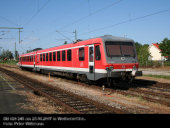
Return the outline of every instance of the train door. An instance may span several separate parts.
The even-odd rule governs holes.
[[[39,65],[40,61],[40,54],[37,54],[37,51],[36,54],[33,56],[35,57],[34,64],[34,68],[36,71],[40,71]]]
[[[33,55],[33,58],[34,68],[35,70],[35,55]]]
[[[94,45],[89,45],[89,51],[88,55],[89,57],[88,61],[89,65],[89,77],[92,79],[90,80],[95,80],[95,69],[94,56]]]

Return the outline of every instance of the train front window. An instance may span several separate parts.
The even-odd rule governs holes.
[[[106,48],[106,52],[108,57],[110,57],[123,56],[128,57],[135,57],[134,46],[133,48],[133,43],[129,42],[119,42],[107,41],[105,42]]]

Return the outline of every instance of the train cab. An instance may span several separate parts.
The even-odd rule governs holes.
[[[104,36],[100,38],[102,38],[103,51],[103,57],[105,62],[103,64],[105,71],[102,72],[104,73],[102,77],[104,78],[104,75],[108,82],[108,80],[110,81],[113,79],[119,79],[131,81],[133,80],[135,76],[141,76],[143,72],[139,71],[138,72],[139,65],[136,52],[135,45],[134,41],[131,39],[119,37],[111,36]],[[101,75],[97,75],[100,77],[101,77]],[[96,48],[95,50],[97,50]]]

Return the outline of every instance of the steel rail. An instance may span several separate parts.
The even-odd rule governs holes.
[[[59,89],[50,85],[42,83],[42,82],[35,80],[32,79],[17,73],[15,73],[6,69],[2,68],[0,68],[0,70],[4,72],[8,75],[14,79],[18,81],[24,85],[35,91],[53,101],[57,104],[58,104],[62,105],[65,109],[72,112],[76,114],[88,114],[89,112],[95,114],[103,114],[105,113],[110,114],[112,113],[117,114],[115,113],[123,114],[128,112],[122,110],[111,107],[108,106],[101,103],[99,103],[90,99],[88,99],[66,91],[61,89]],[[56,93],[61,91],[61,95],[62,94],[68,95],[66,96],[72,98],[74,99],[71,101],[67,100],[60,100],[63,99],[51,94],[52,92],[52,91]],[[75,103],[77,102],[84,102],[82,103]],[[31,83],[34,83],[32,87],[31,84]],[[44,91],[41,91],[41,89],[43,90],[44,88]],[[75,97],[76,100],[74,100]],[[25,78],[25,82],[24,80]],[[68,103],[65,103],[66,102]]]

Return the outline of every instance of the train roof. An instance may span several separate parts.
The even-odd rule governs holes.
[[[134,42],[132,39],[128,38],[115,36],[109,35],[103,35],[105,36],[101,36],[97,38],[102,38],[105,42],[105,40],[118,41],[125,41]]]
[[[94,40],[95,38],[95,40],[102,39],[103,41],[107,41],[105,40],[110,41],[123,41],[124,43],[124,41],[128,42],[126,41],[130,42],[134,42],[132,39],[128,38],[115,36],[109,35],[105,35],[103,36],[97,37],[84,40],[78,41],[80,42],[75,42],[71,43],[58,46],[57,46],[50,48],[40,50],[24,54],[20,55],[22,56],[34,54],[37,52],[37,53],[41,52],[45,52],[47,50],[53,50],[57,47],[58,48],[62,48],[60,49],[64,48],[67,48],[72,47],[76,45],[82,45],[86,44],[86,41]]]
[[[36,51],[34,51],[32,52],[19,55],[19,57],[24,56],[28,56],[36,54]]]

